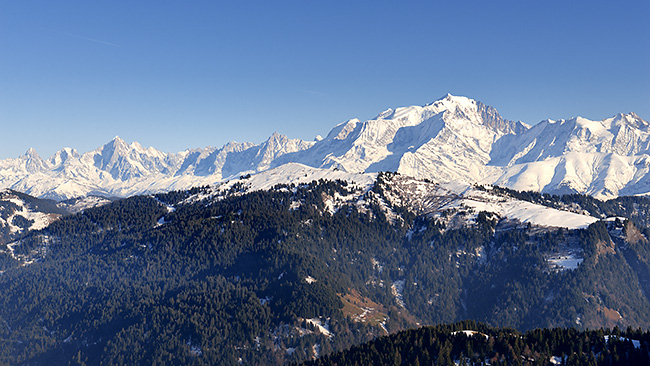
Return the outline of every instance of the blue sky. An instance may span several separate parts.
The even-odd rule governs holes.
[[[350,118],[371,119],[386,108],[428,103],[448,93],[474,98],[497,108],[503,117],[534,124],[543,119],[569,118],[577,115],[598,120],[622,112],[636,111],[643,119],[650,120],[650,2],[646,1],[260,1],[18,1],[0,0],[0,122],[3,133],[0,158],[17,157],[33,146],[45,159],[66,145],[84,153],[102,145],[117,136],[171,153],[194,147],[221,146],[229,140],[262,142],[275,131],[293,138],[312,139],[318,134],[325,135],[333,126]]]

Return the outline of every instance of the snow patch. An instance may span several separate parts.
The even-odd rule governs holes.
[[[615,335],[605,335],[604,338],[606,343],[607,343],[611,340],[620,341],[631,341],[633,345],[636,349],[640,349],[641,348],[641,344],[639,340],[635,340],[624,337],[619,337]]]
[[[301,207],[302,203],[298,201],[292,201],[289,208],[290,211],[294,211]]]
[[[579,257],[577,253],[569,253],[571,254],[558,255],[554,255],[547,258],[547,261],[552,264],[552,269],[556,271],[571,270],[577,269],[580,264],[585,259],[580,257]]]
[[[382,273],[384,268],[382,264],[373,257],[371,259],[371,263],[373,267],[373,269],[377,271],[378,273]]]
[[[558,356],[552,356],[549,361],[551,364],[556,365],[563,365],[567,358],[567,356],[562,357]]]
[[[453,335],[454,335],[462,333],[466,335],[468,337],[472,337],[477,335],[479,336],[483,336],[486,340],[489,338],[486,334],[472,330],[464,330],[460,331],[455,331],[450,334]]]
[[[58,203],[57,206],[65,209],[72,213],[77,213],[93,207],[99,207],[107,204],[113,201],[103,197],[89,195],[84,197],[70,200]]]
[[[305,319],[306,322],[316,327],[317,330],[322,334],[329,338],[330,338],[334,337],[330,330],[329,322],[330,318],[327,318],[324,323],[320,318],[313,318],[311,319]]]
[[[312,351],[314,359],[316,359],[320,357],[321,349],[320,343],[315,343],[312,347]]]
[[[405,304],[403,300],[403,292],[405,281],[403,280],[397,280],[392,282],[391,288],[391,292],[392,294],[395,298],[397,303],[400,307],[405,308]]]

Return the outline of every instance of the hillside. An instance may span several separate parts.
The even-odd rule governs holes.
[[[522,333],[509,328],[495,328],[469,321],[459,323],[420,328],[416,330],[403,331],[393,335],[382,337],[360,346],[353,347],[349,350],[322,357],[316,361],[306,362],[302,365],[337,365],[341,366],[388,365],[439,365],[443,366],[462,365],[617,365],[644,365],[650,362],[648,351],[650,340],[650,332],[630,329],[626,331],[605,329],[581,331],[563,328],[537,329]]]
[[[648,230],[639,218],[648,218],[649,200],[642,197],[603,202],[586,196],[554,196],[467,185],[448,185],[382,172],[375,177],[338,171],[339,181],[324,180],[330,171],[294,165],[273,180],[276,170],[232,180],[220,185],[119,200],[63,217],[0,248],[8,260],[1,263],[0,288],[0,363],[17,364],[281,364],[306,360],[407,328],[469,319],[525,330],[542,327],[645,327],[650,323]],[[598,219],[629,213],[629,218]]]

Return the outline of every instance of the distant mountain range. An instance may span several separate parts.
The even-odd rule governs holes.
[[[122,196],[188,188],[194,186],[217,183],[243,175],[254,174],[291,163],[299,163],[309,167],[358,173],[393,171],[406,175],[440,182],[489,183],[516,189],[556,193],[582,193],[601,198],[650,193],[650,124],[633,113],[622,114],[600,121],[593,121],[579,117],[559,121],[546,120],[532,126],[502,118],[494,108],[465,97],[448,95],[428,105],[388,109],[369,121],[353,119],[334,127],[326,137],[310,141],[294,139],[275,133],[262,144],[230,142],[221,148],[210,147],[173,153],[164,153],[152,147],[145,148],[136,142],[128,144],[119,137],[92,151],[81,154],[70,148],[64,148],[45,161],[33,148],[20,157],[0,161],[0,188],[8,188],[39,197],[61,200],[89,195]]]

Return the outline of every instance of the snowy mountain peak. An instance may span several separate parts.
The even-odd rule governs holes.
[[[107,145],[117,146],[120,145],[128,145],[125,140],[120,137],[120,136],[117,135],[106,144]]]
[[[626,125],[632,128],[638,129],[644,131],[648,131],[648,127],[650,126],[650,123],[644,120],[635,113],[633,112],[627,113],[629,114],[620,113],[609,119],[604,120],[605,124],[609,120],[611,120],[613,124],[621,124]]]
[[[110,160],[110,158],[113,154],[120,155],[126,153],[129,149],[129,145],[123,139],[116,135],[112,140],[108,142],[100,148],[98,149],[102,155],[108,156]]]
[[[449,93],[446,94],[446,95],[433,102],[432,104],[440,103],[444,103],[448,105],[453,105],[451,104],[459,105],[463,105],[466,107],[477,104],[476,103],[476,101],[467,97],[463,96],[456,96]]]
[[[225,144],[222,148],[223,151],[230,152],[239,152],[247,149],[253,146],[254,146],[254,144],[245,142],[230,141]]]
[[[144,151],[145,149],[141,144],[136,141],[133,141],[129,146],[131,150],[140,151]]]
[[[30,147],[26,152],[24,155],[31,158],[39,158],[40,160],[40,157],[36,150],[35,149]]]
[[[331,139],[332,138],[338,140],[343,140],[347,138],[350,133],[356,129],[358,124],[360,124],[360,119],[354,118],[338,125],[328,134],[327,139]]]
[[[128,146],[126,142],[122,139],[117,136],[116,137],[101,147],[97,151],[103,159],[101,166],[101,169],[105,167],[110,163],[114,156],[117,157],[126,154],[128,150]]]
[[[443,97],[423,107],[428,108],[438,113],[444,112],[449,119],[457,119],[476,123],[487,126],[502,134],[517,134],[526,130],[531,127],[521,122],[509,121],[500,116],[496,109],[481,102],[464,96],[455,96],[448,93]]]
[[[391,119],[394,113],[394,110],[391,108],[389,108],[379,114],[375,119]]]
[[[82,160],[92,161],[94,166],[102,171],[109,172],[113,179],[125,181],[136,178],[169,171],[168,167],[166,163],[167,155],[153,148],[144,149],[139,143],[135,142],[129,145],[122,139],[118,135],[115,138],[100,148],[90,153],[83,155]]]
[[[276,143],[288,140],[288,137],[279,133],[276,131],[272,133],[272,135],[264,142],[267,143]]]
[[[446,93],[446,94],[425,105],[425,107],[429,106],[446,101],[452,101],[456,98],[458,98],[450,93]]]
[[[48,163],[55,168],[60,166],[64,164],[72,159],[79,158],[80,156],[76,150],[68,147],[67,147],[57,152],[49,159],[48,158]]]
[[[46,164],[45,162],[36,151],[35,149],[29,148],[23,156],[25,168],[29,173],[34,173],[39,172],[46,169]]]
[[[441,112],[446,111],[453,113],[457,110],[468,111],[476,110],[477,101],[463,96],[455,96],[451,94],[447,93],[446,95],[424,106],[424,108],[433,109],[437,113]]]

